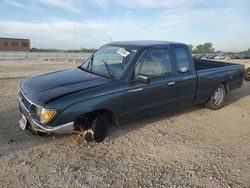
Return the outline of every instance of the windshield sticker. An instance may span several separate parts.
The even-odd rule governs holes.
[[[116,52],[121,55],[121,56],[126,57],[131,53],[127,51],[123,48],[121,48],[116,51]]]
[[[182,72],[187,72],[188,68],[186,67],[182,67],[180,68],[180,72],[184,73]]]

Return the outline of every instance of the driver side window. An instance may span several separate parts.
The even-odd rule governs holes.
[[[145,75],[151,77],[151,78],[163,76],[167,74],[172,72],[172,68],[171,64],[169,51],[166,49],[157,49],[155,50],[151,50],[147,52],[140,58],[135,70],[135,76],[138,75]]]

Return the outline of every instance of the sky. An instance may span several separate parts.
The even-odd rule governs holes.
[[[146,0],[0,0],[0,37],[5,37],[26,38],[31,39],[31,47],[42,48],[77,49],[84,47],[87,48],[97,48],[106,43],[113,41],[136,40],[160,40],[181,42],[195,46],[207,42],[212,42],[216,50],[231,51],[238,51],[250,49],[250,0]]]

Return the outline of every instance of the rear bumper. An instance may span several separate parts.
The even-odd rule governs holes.
[[[37,122],[33,119],[29,113],[29,112],[20,99],[18,98],[19,105],[20,111],[27,119],[28,122],[26,128],[27,129],[34,133],[40,132],[47,133],[64,134],[69,134],[73,133],[74,129],[75,129],[74,124],[74,122],[69,122],[64,124],[51,127],[52,126],[43,125]]]

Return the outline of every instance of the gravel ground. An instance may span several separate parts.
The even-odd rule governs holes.
[[[250,187],[250,86],[250,82],[244,82],[243,87],[230,93],[227,97],[225,107],[217,111],[213,111],[200,107],[194,107],[174,112],[170,112],[131,123],[111,130],[109,136],[104,142],[99,144],[91,143],[85,143],[78,134],[65,136],[53,135],[46,137],[38,137],[20,129],[17,123],[20,117],[18,110],[16,96],[18,86],[23,77],[59,69],[76,66],[75,63],[52,62],[48,63],[38,62],[0,62],[0,174],[0,187],[133,187],[236,187]]]

